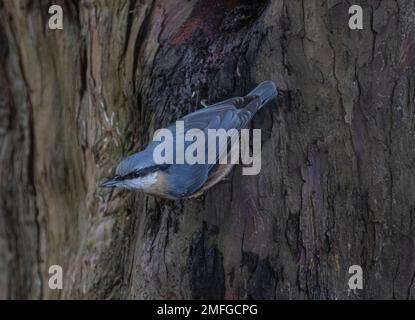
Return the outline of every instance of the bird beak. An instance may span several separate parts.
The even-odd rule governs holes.
[[[116,187],[119,182],[118,176],[116,176],[116,177],[108,179],[102,182],[100,186],[102,188],[111,188]]]

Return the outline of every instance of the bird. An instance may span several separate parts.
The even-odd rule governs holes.
[[[190,164],[186,161],[182,163],[159,163],[154,160],[153,152],[160,142],[152,140],[144,150],[133,154],[122,160],[116,168],[114,176],[105,180],[101,185],[102,188],[120,188],[140,191],[154,196],[172,200],[193,198],[201,196],[204,192],[225,178],[235,164],[229,163],[198,163]],[[257,111],[278,95],[277,86],[271,81],[264,81],[243,97],[235,97],[209,105],[202,101],[203,108],[189,114],[180,119],[184,124],[184,131],[178,133],[174,124],[167,127],[173,134],[182,135],[192,129],[198,129],[206,133],[208,129],[235,129],[239,131],[247,126]],[[230,149],[228,144],[225,150],[218,150],[217,158],[221,152],[229,155]]]

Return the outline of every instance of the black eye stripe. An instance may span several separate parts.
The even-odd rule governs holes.
[[[162,170],[164,170],[170,165],[155,165],[153,166],[147,167],[140,170],[135,171],[119,177],[120,180],[128,180],[133,179],[144,176],[150,173]]]

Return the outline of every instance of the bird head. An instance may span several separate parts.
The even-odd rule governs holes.
[[[115,176],[104,181],[100,186],[104,188],[122,188],[149,191],[159,183],[161,173],[166,167],[166,165],[160,165],[155,163],[151,155],[145,150],[143,151],[132,155],[121,161],[117,167]]]

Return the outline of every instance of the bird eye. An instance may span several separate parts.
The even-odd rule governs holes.
[[[129,173],[121,177],[122,180],[127,180],[137,178],[141,176],[142,174],[143,173],[139,171],[136,171]]]
[[[141,176],[143,176],[143,172],[137,171],[133,173],[133,178],[137,178]]]
[[[131,173],[130,172],[128,179],[132,179],[137,178],[143,175],[143,172],[139,171],[135,171]]]

